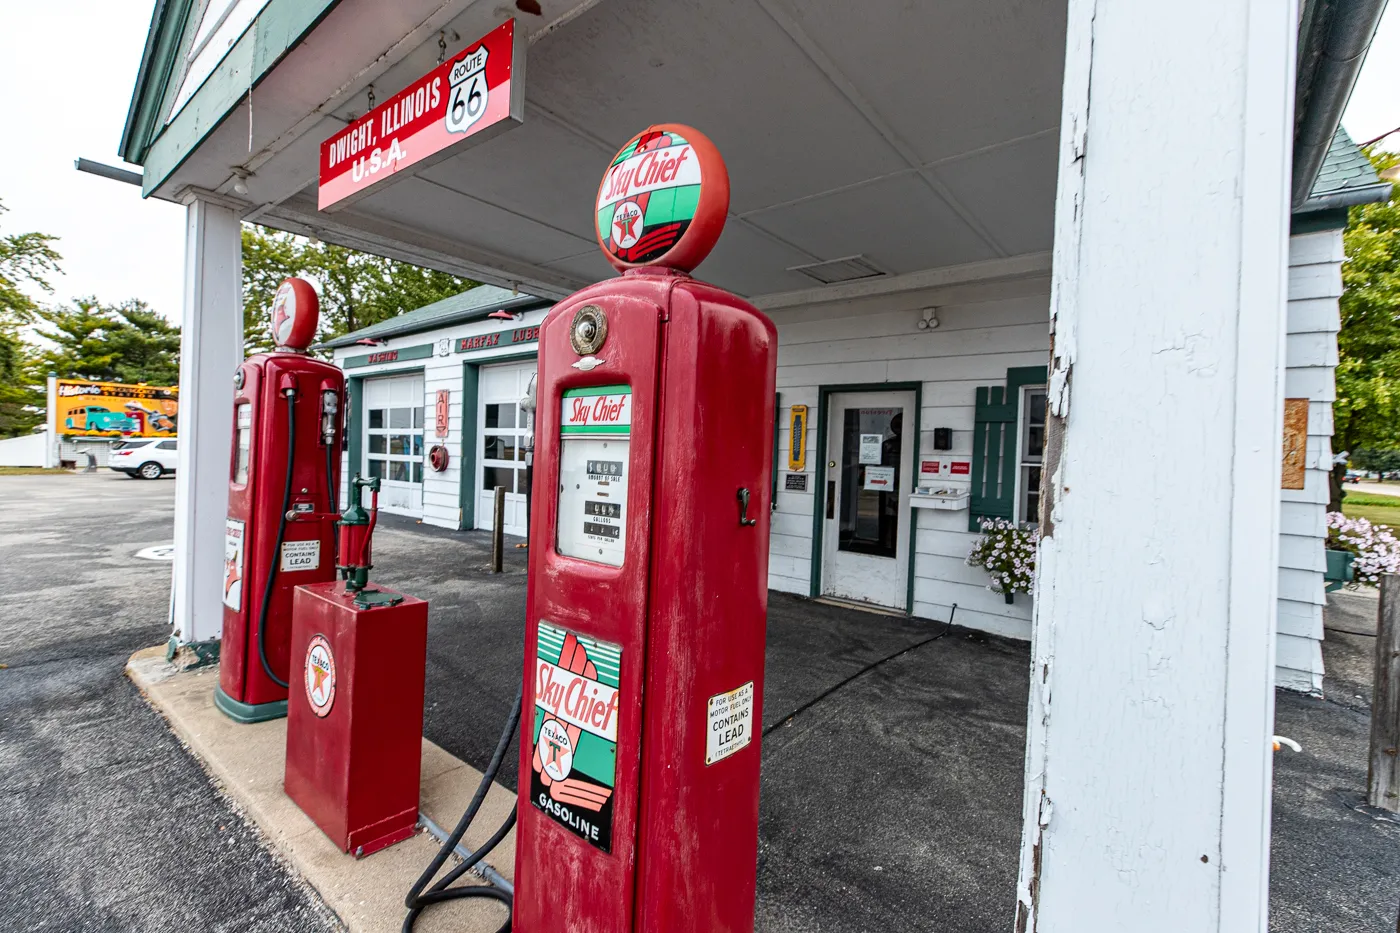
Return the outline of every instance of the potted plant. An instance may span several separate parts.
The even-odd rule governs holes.
[[[1012,604],[1016,593],[1032,593],[1035,579],[1036,557],[1039,534],[1034,526],[1022,525],[1003,519],[983,519],[980,524],[982,535],[974,545],[967,559],[968,565],[983,568],[990,577],[989,590],[1002,594],[1007,604]]]
[[[1333,591],[1344,585],[1378,585],[1380,574],[1400,572],[1400,541],[1387,525],[1375,525],[1365,518],[1350,518],[1339,512],[1327,513],[1328,536],[1326,542],[1327,566],[1324,577],[1327,582],[1327,591]]]

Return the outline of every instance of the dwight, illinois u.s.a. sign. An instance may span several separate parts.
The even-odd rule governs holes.
[[[485,140],[522,122],[524,110],[525,37],[512,18],[440,65],[321,144],[318,207],[321,211],[343,208],[392,181],[406,176],[409,166],[420,170],[445,158],[464,145]]]

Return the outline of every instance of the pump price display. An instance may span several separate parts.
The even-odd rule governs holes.
[[[603,386],[569,390],[563,395],[561,416],[560,479],[557,548],[560,554],[615,566],[622,565],[625,551],[629,449],[632,394],[629,386]]]

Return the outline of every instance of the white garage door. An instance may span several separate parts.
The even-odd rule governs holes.
[[[364,459],[362,470],[367,477],[381,477],[382,485],[379,500],[380,508],[387,512],[421,518],[424,459],[423,433],[424,415],[424,377],[420,374],[374,378],[365,380]]]
[[[526,433],[525,413],[520,409],[519,402],[526,394],[535,366],[533,362],[485,367],[480,370],[477,453],[477,505],[474,522],[479,529],[492,529],[494,516],[494,488],[499,485],[506,488],[504,533],[521,536],[527,535],[527,506],[528,492],[523,448],[521,444]]]

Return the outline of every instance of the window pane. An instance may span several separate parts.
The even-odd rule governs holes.
[[[371,458],[368,462],[368,473],[370,478],[383,478],[385,474],[384,471],[384,460],[376,459]]]
[[[420,484],[423,482],[423,466],[421,462],[415,462],[412,464],[413,470],[413,482]]]
[[[516,424],[516,405],[512,403],[486,404],[485,423],[485,428],[514,428]]]
[[[1042,471],[1041,466],[1028,466],[1022,468],[1021,485],[1021,521],[1038,524],[1039,491]]]
[[[402,461],[389,461],[389,479],[393,481],[405,482],[409,482],[409,465]]]
[[[1046,394],[1042,389],[1027,393],[1026,430],[1024,449],[1022,456],[1023,460],[1039,462],[1043,457],[1046,416]]]
[[[517,439],[513,436],[495,435],[486,435],[484,439],[484,455],[485,459],[513,460],[517,459],[516,448]]]
[[[406,408],[394,408],[389,410],[389,427],[397,429],[406,429],[411,427],[412,423],[412,409]]]
[[[413,409],[413,427],[420,430],[423,428],[424,418],[424,409],[421,405]]]
[[[412,436],[413,450],[413,455],[416,457],[421,457],[423,453],[423,436],[420,434],[415,434]]]
[[[371,454],[384,454],[386,451],[386,436],[381,434],[370,434],[368,440],[368,449]]]
[[[840,517],[838,548],[844,551],[891,558],[896,556],[900,521],[899,496],[903,425],[902,408],[847,408],[844,413],[839,497]]]
[[[490,494],[496,486],[504,486],[507,492],[514,492],[514,470],[507,467],[483,467],[483,489]]]
[[[157,446],[158,449],[172,451],[177,450],[177,442],[173,440],[161,441]]]
[[[410,435],[404,434],[389,435],[389,453],[393,455],[409,455],[411,450],[410,443]]]
[[[385,410],[381,409],[374,409],[369,411],[369,425],[370,429],[383,429],[385,426]]]

